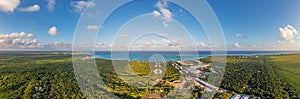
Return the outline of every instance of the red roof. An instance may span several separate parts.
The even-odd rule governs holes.
[[[147,94],[147,99],[162,99],[162,95],[160,94]]]

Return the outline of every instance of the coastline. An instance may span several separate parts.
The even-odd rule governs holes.
[[[166,61],[169,62],[184,60],[188,60],[203,59],[208,57],[217,56],[264,56],[283,55],[296,54],[300,54],[300,52],[298,51],[230,51],[225,54],[217,54],[213,55],[208,51],[198,51],[198,55],[188,54],[179,54],[178,52],[170,51],[172,52],[162,51],[136,51],[126,52],[118,51],[119,54],[112,54],[114,55],[112,59],[112,56],[111,51],[98,51],[94,53],[85,53],[92,56],[97,59],[116,60],[121,60],[140,61],[148,61],[152,55],[159,53],[157,54],[162,54],[162,56],[167,57]],[[123,55],[126,54],[127,52],[127,55]],[[205,54],[200,54],[203,53]]]

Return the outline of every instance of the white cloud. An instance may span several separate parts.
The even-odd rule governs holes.
[[[242,34],[238,33],[234,35],[236,36],[234,37],[241,38],[246,38],[246,36]]]
[[[20,32],[12,32],[14,33],[6,34],[0,34],[0,48],[1,50],[6,49],[33,49],[50,50],[71,50],[72,46],[72,44],[64,42],[60,42],[46,43],[42,43],[37,40],[34,35],[30,33]]]
[[[146,38],[143,38],[144,42],[145,47],[146,46],[150,46],[151,45],[150,41]]]
[[[0,10],[4,12],[14,12],[15,9],[19,6],[20,2],[20,0],[0,0]]]
[[[292,44],[296,43],[295,40],[291,40],[287,43]]]
[[[19,11],[26,12],[32,12],[39,11],[40,10],[40,6],[36,4],[35,5],[23,8],[18,8]]]
[[[285,40],[289,40],[294,39],[294,32],[288,27],[284,27],[286,28],[279,28],[280,32],[280,37]]]
[[[113,46],[113,44],[111,44],[110,43],[109,48],[112,48]]]
[[[47,7],[49,11],[52,11],[55,7],[55,3],[56,5],[55,0],[46,0],[47,2]]]
[[[90,7],[96,6],[96,4],[94,2],[90,1],[78,1],[74,2],[70,2],[72,3],[70,5],[74,7],[76,12],[77,12],[81,13],[85,8]]]
[[[34,37],[33,34],[27,34],[24,32],[19,32],[21,33],[13,32],[15,33],[7,34],[0,34],[0,39],[7,39],[20,38],[33,38]]]
[[[172,12],[168,9],[167,8],[168,5],[166,0],[159,0],[156,4],[155,6],[159,9],[159,11],[155,10],[151,13],[156,17],[158,17],[164,19],[164,22],[162,23],[164,27],[168,27],[169,26],[168,23],[172,21]]]
[[[34,38],[34,35],[32,34],[28,34],[27,37],[30,38]]]
[[[152,44],[147,40],[144,41],[145,45],[146,46],[150,46]]]
[[[196,44],[200,47],[198,48],[211,48],[212,47],[210,43],[204,42],[200,42]]]
[[[279,40],[277,43],[280,44],[285,44],[285,43]]]
[[[118,38],[124,38],[128,37],[128,34],[118,34]]]
[[[256,48],[256,45],[254,44],[253,43],[252,48]]]
[[[51,36],[57,35],[58,32],[56,31],[58,31],[56,27],[54,26],[49,29],[48,34],[53,35]]]
[[[159,0],[156,4],[155,6],[158,8],[164,8],[168,6],[167,1],[168,0]]]
[[[237,43],[235,43],[234,46],[236,48],[240,48],[241,46]]]
[[[164,42],[168,44],[172,42],[171,41],[166,39],[163,39]]]
[[[144,37],[141,39],[142,41],[143,42],[135,43],[131,46],[130,47],[131,50],[156,50],[158,48],[166,48],[168,47],[169,49],[169,46],[168,46],[161,44],[162,43],[158,41],[153,39],[149,40],[147,39],[149,38]],[[120,49],[123,49],[127,47],[121,48],[123,47],[119,46]]]
[[[182,42],[184,41],[182,41],[178,39],[171,40],[163,39],[163,40],[166,44],[166,45],[171,47],[172,46],[179,46],[184,43]]]
[[[162,23],[164,27],[168,27],[169,26],[167,22],[164,22]]]
[[[100,42],[101,43],[96,43],[95,46],[96,50],[97,49],[101,48],[102,49],[106,47],[104,43]]]
[[[98,30],[100,27],[101,26],[93,25],[89,25],[85,28],[88,30]]]
[[[285,26],[287,27],[279,28],[281,40],[277,42],[280,44],[294,44],[296,39],[299,39],[299,34],[297,30],[293,26],[289,25]]]
[[[167,35],[162,33],[156,33],[156,36],[165,38],[166,36],[167,38]]]
[[[160,12],[162,13],[164,19],[168,22],[170,22],[172,19],[172,12],[169,10],[165,8],[160,8]]]
[[[254,49],[258,49],[258,46],[255,44],[242,44],[235,42],[237,43],[234,43],[226,45],[226,48],[232,50],[247,50]],[[211,46],[214,48],[218,48],[222,46],[220,46]]]
[[[159,44],[156,40],[152,40],[153,44],[155,45]]]
[[[161,16],[161,13],[159,11],[155,10],[153,10],[152,14],[156,17],[157,17]]]
[[[5,40],[4,39],[0,39],[0,44],[5,43]]]
[[[52,49],[61,50],[70,50],[72,48],[72,44],[64,42],[55,42],[47,44],[42,44],[42,49],[49,49],[47,50],[51,49],[54,50]]]
[[[34,38],[33,34],[28,34],[24,32],[19,32],[21,33],[13,32],[15,33],[5,34],[0,34],[0,43],[1,49],[5,49],[16,48],[16,49],[21,48],[35,48],[39,47],[39,43],[35,37]]]

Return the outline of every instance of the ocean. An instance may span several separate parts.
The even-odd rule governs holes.
[[[107,51],[96,51],[95,54],[95,58],[109,59],[118,60],[130,60],[145,61],[149,61],[152,56],[154,55],[158,55],[163,57],[165,61],[170,61],[187,60],[203,58],[210,56],[226,56],[224,55],[231,56],[251,56],[256,55],[254,56],[265,55],[274,55],[287,54],[300,53],[299,51],[228,51],[224,54],[225,53],[219,54],[212,54],[211,51],[185,51],[181,52],[175,51],[131,51],[127,52],[123,51],[113,51],[115,52]]]

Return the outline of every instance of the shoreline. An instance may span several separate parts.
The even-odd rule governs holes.
[[[213,55],[215,56],[209,55],[205,56],[201,56],[197,58],[183,59],[179,60],[175,60],[165,61],[168,62],[172,62],[181,61],[192,60],[196,60],[203,59],[211,57],[225,57],[223,56],[230,57],[242,56],[240,57],[245,56],[273,56],[288,55],[293,55],[300,54],[300,53],[280,53],[274,54],[274,53],[272,54],[247,54],[249,55],[245,54],[237,54],[221,55]],[[126,60],[128,59],[116,59],[106,58],[98,57],[94,57],[95,55],[93,56],[92,54],[91,57],[92,55],[95,59],[113,60],[114,61],[148,61],[146,60],[130,59]]]

